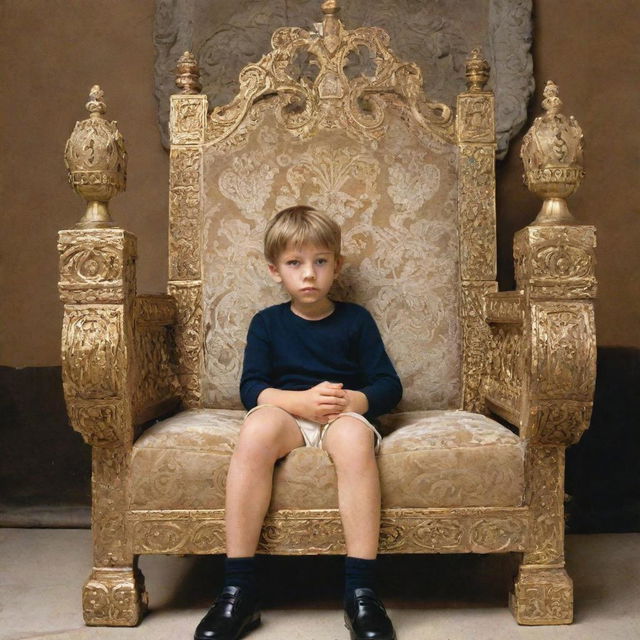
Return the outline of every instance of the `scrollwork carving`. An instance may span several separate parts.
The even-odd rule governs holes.
[[[97,447],[111,445],[121,441],[124,433],[124,415],[121,402],[107,402],[96,400],[87,401],[69,400],[67,405],[70,421],[73,428],[82,435],[87,444]]]
[[[479,552],[524,551],[528,519],[525,508],[470,508],[449,510],[444,514],[442,510],[402,509],[386,509],[382,513],[379,550],[385,553],[465,552]],[[225,546],[224,511],[191,510],[187,511],[142,512],[137,511],[129,515],[134,553],[224,553]],[[313,511],[296,510],[271,512],[264,521],[258,550],[263,553],[300,554],[343,554],[346,550],[339,510]]]
[[[70,304],[122,303],[127,296],[135,292],[135,265],[136,251],[135,236],[120,229],[98,229],[89,231],[64,230],[59,233],[58,243],[60,276],[59,289],[62,302]]]
[[[523,524],[522,520],[517,519],[497,518],[491,519],[483,519],[472,525],[470,532],[470,538],[476,552],[485,549],[495,552],[512,547],[514,543],[522,539],[525,526]]]
[[[138,421],[148,419],[144,409],[156,406],[178,396],[180,387],[175,371],[176,365],[176,357],[173,330],[176,314],[175,301],[170,297],[160,297],[145,296],[136,298],[133,337],[134,341],[136,381],[134,387],[132,402]]]
[[[209,119],[206,140],[217,144],[236,131],[255,102],[265,95],[277,94],[280,105],[277,115],[281,124],[297,137],[306,138],[319,129],[341,128],[346,134],[359,140],[380,138],[385,130],[385,102],[381,96],[390,92],[400,97],[417,123],[451,142],[454,136],[454,118],[450,108],[443,104],[429,101],[422,93],[422,73],[417,65],[400,61],[389,48],[389,36],[384,30],[374,27],[363,27],[352,31],[346,30],[334,14],[325,12],[324,22],[313,33],[297,27],[283,27],[274,32],[271,43],[273,50],[256,63],[244,67],[239,76],[240,92],[230,104],[214,109]],[[362,74],[352,80],[345,72],[349,56],[360,49],[368,50],[374,63],[368,75]],[[303,52],[312,57],[318,69],[315,76],[297,77],[290,62]]]
[[[593,298],[596,293],[595,262],[595,228],[591,226],[553,226],[551,227],[528,227],[516,233],[514,240],[514,251],[516,280],[520,288],[529,287],[531,297],[581,298]]]
[[[529,432],[532,440],[545,444],[558,444],[569,445],[577,443],[589,425],[592,409],[592,403],[576,402],[565,400],[559,402],[538,402],[534,409],[535,413]]]
[[[194,407],[200,405],[201,391],[200,373],[201,369],[201,353],[203,337],[202,318],[202,287],[199,281],[182,283],[170,282],[168,288],[170,294],[176,299],[177,309],[177,319],[175,333],[176,347],[180,355],[178,366],[178,375],[182,389],[183,403],[186,407]]]
[[[534,305],[532,311],[533,338],[532,353],[532,393],[545,398],[585,399],[590,400],[593,394],[595,377],[595,351],[593,317],[591,303],[571,302],[541,302]]]
[[[67,397],[88,399],[117,398],[122,396],[126,362],[126,355],[122,337],[123,327],[123,313],[121,308],[105,306],[90,308],[81,307],[67,309],[63,320],[63,383]]]
[[[412,532],[411,539],[421,549],[432,551],[436,550],[444,552],[457,550],[461,545],[463,539],[464,533],[463,523],[450,518],[444,519],[431,519],[419,524]]]
[[[564,473],[564,449],[560,446],[552,446],[532,445],[527,449],[525,470],[529,495],[531,523],[527,551],[524,556],[524,563],[538,565],[564,563],[564,493],[563,489]]]
[[[127,506],[128,453],[125,446],[102,447],[93,449],[92,480],[93,505],[92,509],[92,526],[94,542],[94,565],[102,567],[122,567],[131,562],[125,522],[125,514]],[[124,440],[131,440],[131,430],[122,435]]]
[[[169,252],[169,276],[171,280],[193,280],[200,278],[200,249],[201,199],[200,186],[202,157],[200,148],[171,148],[171,159],[169,209],[170,217]]]
[[[522,395],[526,393],[524,371],[524,358],[525,340],[522,327],[511,323],[492,326],[492,335],[489,371],[484,386],[484,393],[493,410],[515,424],[519,424],[519,418]]]
[[[463,405],[466,410],[481,413],[486,411],[482,390],[482,384],[487,372],[488,364],[487,354],[490,348],[491,335],[488,326],[484,320],[484,299],[486,295],[495,291],[497,287],[496,282],[462,282],[461,316],[463,335]]]
[[[461,276],[463,280],[495,280],[496,266],[495,213],[495,160],[493,147],[489,145],[460,144],[460,148],[458,197],[461,267]]]

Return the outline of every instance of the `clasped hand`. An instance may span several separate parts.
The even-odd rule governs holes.
[[[338,416],[339,414],[349,410],[350,400],[348,390],[343,389],[343,383],[332,382],[324,381],[307,390],[299,392],[300,407],[298,411],[299,416],[308,420],[324,424]]]

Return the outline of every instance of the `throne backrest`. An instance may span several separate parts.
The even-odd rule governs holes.
[[[323,4],[324,22],[312,33],[296,28],[277,29],[272,38],[273,51],[240,72],[240,92],[232,103],[207,114],[207,96],[187,93],[171,96],[170,292],[177,298],[179,313],[178,336],[180,374],[187,405],[240,408],[238,387],[247,328],[255,311],[287,299],[268,276],[261,245],[267,220],[281,208],[307,203],[330,214],[342,227],[346,265],[334,288],[333,297],[362,304],[373,314],[406,390],[399,409],[477,408],[478,388],[483,363],[482,294],[495,289],[494,140],[493,95],[484,91],[485,65],[476,53],[469,66],[470,89],[459,96],[457,112],[424,97],[419,67],[397,60],[390,49],[387,34],[379,28],[344,29],[330,3]],[[182,57],[182,85],[193,91],[194,63]]]

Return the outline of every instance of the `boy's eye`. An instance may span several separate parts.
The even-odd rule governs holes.
[[[317,264],[325,264],[327,263],[327,259],[325,258],[320,258],[316,260]]]
[[[286,265],[291,266],[296,266],[300,263],[299,262],[298,260],[292,260],[294,259],[286,261]]]

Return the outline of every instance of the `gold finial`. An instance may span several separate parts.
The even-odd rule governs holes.
[[[490,66],[485,58],[482,56],[480,48],[474,48],[466,62],[466,70],[467,88],[469,92],[482,92],[489,78]]]
[[[544,98],[542,102],[542,106],[549,115],[554,116],[560,112],[563,104],[559,96],[559,88],[552,80],[548,80],[543,91]]]
[[[103,99],[104,97],[104,92],[99,85],[93,85],[90,90],[89,99],[85,106],[90,115],[91,118],[101,118],[104,113],[106,113],[106,105]]]
[[[91,115],[87,119],[77,122],[65,148],[65,161],[71,186],[87,202],[85,214],[75,226],[86,229],[103,228],[114,226],[108,207],[111,198],[126,187],[126,177],[127,155],[123,138],[117,128],[117,123],[109,121],[102,116],[106,111],[104,93],[98,85],[91,86],[89,99],[85,106]]]
[[[335,15],[340,11],[340,7],[337,0],[325,0],[321,6],[322,10],[325,15]]]
[[[191,52],[185,51],[178,61],[177,66],[177,71],[176,84],[183,94],[198,94],[202,88],[200,81],[199,68],[196,58]]]
[[[548,81],[544,89],[542,105],[546,113],[536,119],[524,137],[521,149],[521,156],[524,166],[524,181],[529,189],[544,200],[542,207],[532,225],[569,225],[577,223],[568,208],[566,200],[578,187],[584,175],[583,162],[583,136],[581,128],[573,116],[567,117],[561,112],[562,102],[558,96],[559,90],[555,83]]]

